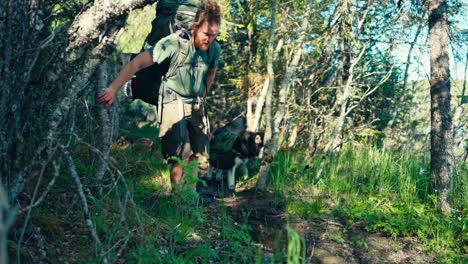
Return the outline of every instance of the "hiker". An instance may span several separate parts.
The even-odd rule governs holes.
[[[168,158],[176,156],[185,162],[197,160],[200,175],[207,173],[209,166],[208,160],[209,126],[204,107],[204,100],[215,77],[220,55],[220,45],[214,41],[219,31],[221,17],[219,4],[211,0],[204,0],[196,14],[190,32],[176,32],[158,41],[155,45],[150,47],[138,55],[122,68],[115,80],[111,83],[105,91],[98,95],[98,102],[107,108],[111,106],[115,99],[116,94],[123,85],[130,80],[135,73],[154,64],[160,64],[170,62],[168,72],[172,71],[174,74],[166,74],[162,81],[159,89],[158,114],[160,126],[159,135],[161,139],[163,156],[171,166],[170,173],[171,182],[176,185],[181,181],[183,173],[183,166]],[[184,56],[184,62],[170,70],[173,65],[179,63],[180,56]],[[182,55],[180,50],[184,47],[184,41],[187,41],[186,54]]]

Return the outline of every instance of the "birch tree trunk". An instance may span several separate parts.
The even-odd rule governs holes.
[[[261,92],[257,99],[257,102],[253,119],[248,128],[253,131],[257,131],[259,127],[263,111],[265,104],[266,99],[267,101],[267,95],[269,91],[270,83],[270,78],[268,75],[265,79]],[[278,42],[276,49],[275,49],[272,61],[272,65],[275,62],[279,52],[281,49],[284,43],[283,39],[281,38]],[[271,99],[270,101],[270,106],[271,104]]]
[[[24,196],[31,197],[25,190],[25,185],[39,185],[41,176],[57,157],[56,150],[60,145],[69,145],[73,138],[75,113],[71,110],[76,109],[80,94],[87,89],[93,94],[91,80],[104,59],[115,50],[115,40],[124,24],[130,10],[155,2],[155,0],[97,0],[86,10],[76,10],[77,14],[72,23],[58,25],[54,31],[50,31],[50,20],[42,21],[40,15],[51,11],[43,1],[8,0],[0,2],[0,87],[0,179],[5,191],[0,200],[1,214],[0,246],[9,226],[15,217],[13,209],[20,205],[18,201]],[[38,200],[31,199],[31,205],[26,204],[20,211],[29,211],[40,203],[47,194],[55,178],[47,185],[42,182],[41,186],[48,186]],[[0,255],[0,262],[4,264],[4,256]]]
[[[447,12],[447,0],[427,0],[429,19],[430,62],[431,74],[430,82],[431,86],[431,176],[434,187],[439,199],[439,205],[442,211],[448,213],[452,210],[449,201],[449,192],[451,188],[451,180],[453,172],[453,135],[451,132],[452,124],[450,106],[450,101],[451,97],[450,88],[449,55],[449,44]]]
[[[272,156],[270,152],[272,140],[272,134],[274,133],[272,123],[272,113],[271,115],[272,107],[272,96],[275,83],[274,74],[273,63],[274,49],[273,49],[275,38],[276,20],[276,16],[278,5],[278,0],[274,0],[271,11],[271,22],[269,34],[268,50],[267,61],[267,69],[269,82],[268,87],[266,104],[265,107],[266,127],[264,139],[265,151],[263,155],[262,162],[258,175],[258,179],[256,184],[256,188],[263,191],[266,187],[266,182],[269,171]]]
[[[283,80],[279,94],[279,98],[277,110],[275,117],[273,121],[273,126],[271,138],[267,144],[268,148],[268,159],[271,160],[275,157],[279,149],[281,137],[279,132],[281,124],[284,122],[290,86],[295,79],[295,76],[302,53],[302,49],[308,26],[308,22],[311,9],[312,1],[308,0],[307,3],[306,10],[302,19],[301,26],[301,31],[295,49],[296,51],[291,61],[287,66],[285,76]],[[269,162],[265,167],[262,163],[257,184],[257,188],[261,190],[266,188],[267,177],[269,170]],[[271,69],[271,75],[269,70],[269,76],[273,76],[271,78],[274,78],[273,69]],[[269,47],[269,57],[270,53],[270,44]],[[271,84],[271,79],[270,80],[270,86]]]
[[[255,102],[255,86],[252,81],[253,77],[252,76],[254,61],[255,54],[254,50],[256,45],[256,35],[255,37],[256,29],[256,14],[255,1],[248,0],[244,3],[246,7],[241,10],[243,10],[243,14],[246,18],[247,40],[247,71],[244,78],[245,78],[244,83],[246,87],[247,95],[247,111],[246,115],[247,121],[247,126],[248,130],[254,131],[251,129],[254,119],[253,106]]]
[[[285,76],[283,79],[279,95],[278,109],[275,116],[274,125],[274,131],[280,131],[280,127],[284,120],[287,107],[287,103],[289,98],[289,90],[291,86],[295,79],[298,66],[302,53],[302,48],[307,31],[309,18],[311,10],[312,1],[308,0],[307,3],[306,10],[302,19],[301,26],[301,31],[295,49],[296,51],[291,61],[287,66]],[[280,140],[279,133],[274,133],[273,150],[274,148],[273,154],[277,152],[281,143]]]
[[[339,70],[341,74],[341,78],[338,78],[338,90],[335,103],[333,107],[334,111],[338,111],[338,117],[334,119],[332,118],[328,118],[331,122],[331,126],[328,141],[323,152],[327,153],[330,151],[338,151],[343,141],[343,128],[344,128],[348,103],[351,95],[352,87],[354,65],[358,62],[356,60],[352,66],[351,57],[352,53],[351,40],[352,31],[351,24],[351,18],[350,1],[342,1],[340,8],[340,12],[342,17],[339,24],[339,31],[341,38],[340,42],[341,66]]]

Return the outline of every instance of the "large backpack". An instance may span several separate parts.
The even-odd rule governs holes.
[[[143,46],[142,51],[155,44],[161,39],[172,33],[179,31],[184,31],[188,32],[191,28],[197,11],[201,5],[202,0],[161,0],[157,2],[156,11],[156,17],[152,22],[152,29],[147,37]],[[173,74],[178,65],[177,64],[183,63],[189,46],[179,40],[180,48],[175,65],[171,65],[171,70],[169,60],[161,64],[155,64],[136,73],[131,83],[131,91],[133,99],[140,99],[147,103],[155,105],[158,103],[159,89],[162,77]]]
[[[247,121],[245,117],[239,116],[232,121],[226,125],[218,129],[213,132],[213,138],[210,142],[209,154],[210,158],[210,164],[217,168],[226,169],[221,166],[223,158],[228,158],[236,153],[232,153],[234,148],[234,144],[236,140],[247,128]]]

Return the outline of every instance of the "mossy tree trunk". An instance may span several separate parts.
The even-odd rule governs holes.
[[[154,3],[156,0],[97,0],[87,6],[78,6],[63,18],[58,16],[51,8],[55,6],[45,1],[8,1],[0,1],[0,77],[0,161],[0,177],[7,201],[7,210],[2,206],[2,219],[10,219],[14,212],[13,208],[19,207],[21,214],[31,210],[35,206],[29,206],[43,199],[47,192],[39,189],[37,194],[26,193],[25,186],[31,186],[37,182],[37,186],[44,186],[44,183],[39,184],[45,173],[55,160],[62,159],[57,150],[60,147],[69,147],[75,135],[75,108],[81,95],[88,90],[94,95],[90,82],[99,66],[115,49],[115,40],[124,24],[130,10]],[[57,5],[66,5],[58,0]],[[0,252],[3,261],[4,252]]]

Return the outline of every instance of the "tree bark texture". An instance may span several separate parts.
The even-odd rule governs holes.
[[[28,23],[27,4],[25,1],[2,1],[0,12],[0,20],[1,42],[0,46],[1,50],[0,57],[0,85],[1,89],[0,100],[0,138],[0,172],[2,184],[6,187],[8,193],[14,179],[13,175],[18,171],[18,157],[22,147],[20,143],[22,140],[21,110],[24,98],[25,84],[25,80],[24,76],[29,60],[25,55],[25,50],[30,47],[27,38]],[[11,200],[11,194],[7,197]]]
[[[58,146],[70,144],[74,130],[75,114],[72,110],[77,108],[78,100],[84,91],[94,95],[93,85],[91,81],[100,65],[115,49],[115,40],[120,30],[124,25],[127,15],[131,9],[154,3],[156,0],[122,0],[118,1],[98,0],[86,10],[77,14],[71,26],[65,23],[57,26],[52,32],[49,26],[41,25],[38,10],[44,10],[49,7],[41,1],[10,1],[0,1],[0,179],[5,191],[1,198],[0,219],[0,251],[5,251],[3,245],[9,226],[16,216],[14,208],[19,204],[18,200],[31,194],[22,195],[26,185],[32,185],[34,181],[40,181],[38,176],[57,158],[56,151]],[[0,252],[0,262],[5,263],[5,252]],[[45,194],[37,202],[41,202]],[[111,135],[102,135],[107,138]],[[69,27],[68,34],[65,29]]]
[[[253,131],[257,131],[260,125],[260,122],[267,98],[270,86],[270,77],[267,76],[264,81],[264,83],[261,91],[259,96],[258,96],[255,108],[255,113],[251,122],[247,121],[250,125],[249,129]],[[277,46],[274,53],[272,60],[272,64],[275,62],[279,52],[283,46],[284,42],[285,41],[281,38],[278,42]],[[271,104],[271,99],[270,101],[270,106]]]
[[[271,11],[271,21],[269,33],[268,51],[267,60],[267,71],[269,80],[265,107],[266,127],[264,139],[265,151],[263,155],[262,162],[258,175],[258,179],[256,184],[256,188],[260,190],[264,190],[266,188],[267,176],[268,175],[272,156],[270,152],[271,150],[272,136],[275,132],[273,131],[272,116],[272,97],[273,91],[275,84],[273,63],[274,57],[274,47],[276,24],[276,17],[278,6],[278,0],[274,0]]]
[[[302,53],[302,48],[305,38],[308,26],[309,17],[311,10],[312,1],[308,0],[307,3],[306,10],[302,19],[301,26],[301,30],[296,44],[294,49],[295,53],[292,59],[289,63],[286,68],[285,76],[283,79],[279,93],[279,99],[278,106],[274,121],[275,131],[279,131],[281,124],[285,123],[285,115],[288,101],[289,97],[289,91],[291,86],[295,79],[298,66]],[[274,137],[275,138],[274,147],[276,153],[281,143],[282,139],[277,132]]]
[[[324,150],[325,153],[338,151],[343,142],[343,131],[345,124],[348,105],[352,93],[353,85],[352,87],[354,65],[358,62],[351,64],[351,58],[353,50],[351,46],[351,40],[352,29],[350,4],[348,0],[341,3],[340,10],[341,16],[339,24],[340,44],[340,62],[341,68],[336,71],[342,75],[337,78],[338,90],[334,106],[333,107],[333,111],[338,111],[338,118],[332,118],[329,138]]]
[[[431,177],[439,199],[439,205],[444,212],[449,212],[451,209],[449,202],[449,194],[453,169],[453,136],[451,132],[452,124],[450,108],[450,101],[451,97],[450,88],[449,55],[449,37],[447,15],[447,0],[427,0],[429,19],[430,62],[431,74],[430,83],[431,89]]]

